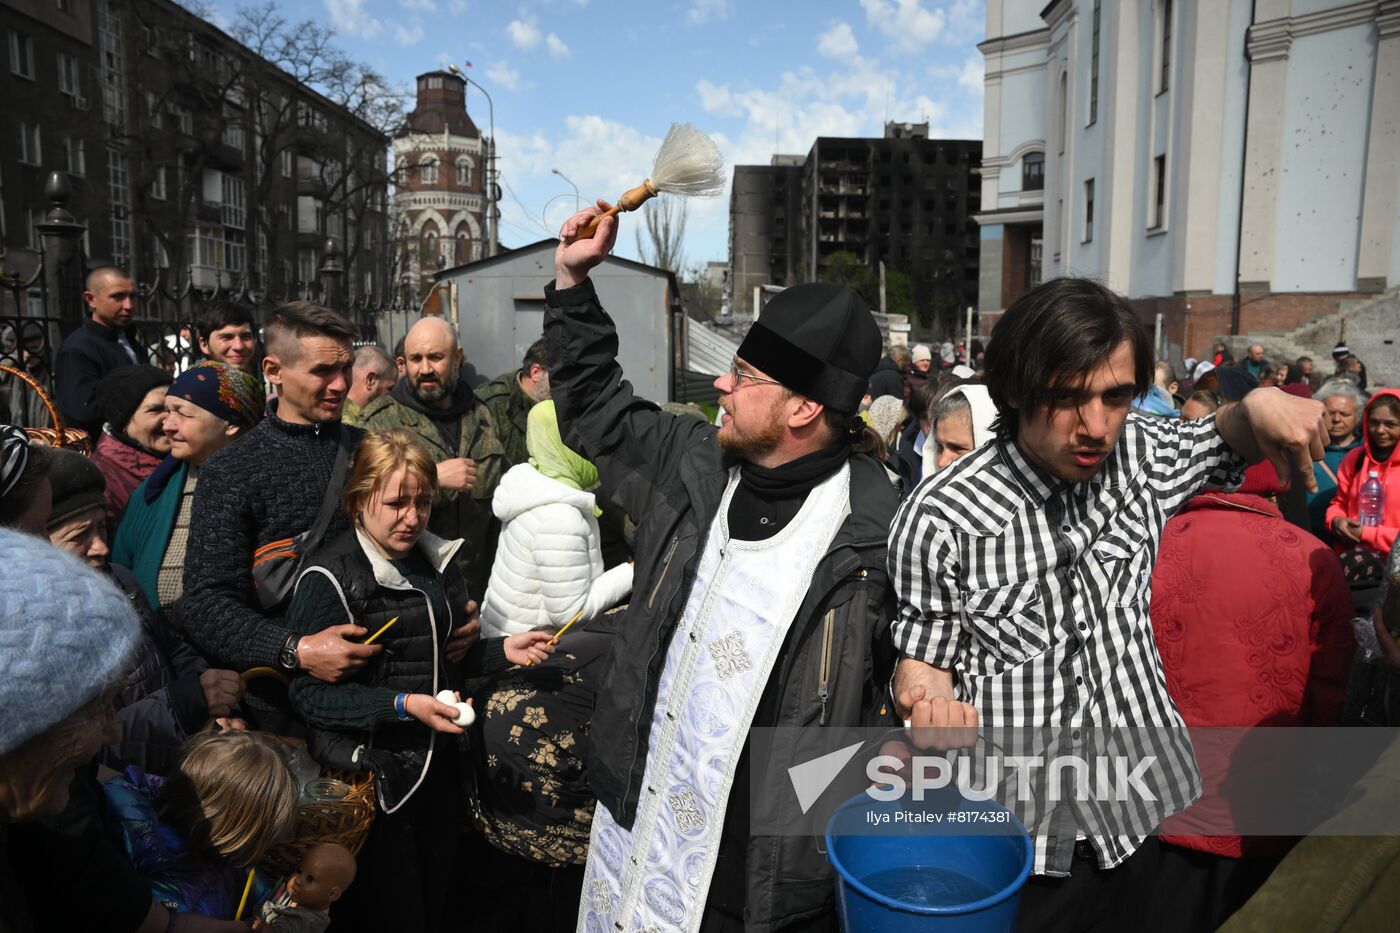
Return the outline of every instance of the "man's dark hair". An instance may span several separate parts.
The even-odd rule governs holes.
[[[939,384],[932,380],[925,380],[917,383],[911,390],[907,408],[911,417],[921,421],[927,419],[933,403],[939,395]]]
[[[1155,359],[1150,332],[1125,299],[1106,287],[1088,278],[1058,277],[1033,288],[1012,303],[994,327],[985,356],[985,384],[1000,414],[993,427],[1000,439],[1014,439],[1018,432],[1020,412],[1030,416],[1049,404],[1053,391],[1078,388],[1094,369],[1103,364],[1123,341],[1131,345],[1134,361],[1133,397],[1143,394],[1153,381]]]
[[[95,286],[99,285],[102,280],[108,277],[117,277],[127,279],[132,278],[125,270],[115,265],[108,264],[98,266],[88,271],[84,281],[84,291],[92,292]]]
[[[399,338],[395,344],[392,355],[396,361],[405,357],[405,350],[406,334]]]
[[[527,374],[533,365],[539,365],[547,371],[551,369],[552,361],[545,339],[541,338],[533,343],[527,350],[522,361],[522,371]]]
[[[289,353],[294,353],[291,342],[304,337],[322,336],[349,343],[359,336],[358,330],[352,322],[339,312],[308,300],[297,300],[278,306],[265,329],[265,347],[268,354],[277,356],[285,362]]]
[[[830,443],[834,444],[839,440],[845,440],[850,446],[853,454],[863,454],[874,457],[883,462],[886,458],[886,445],[875,430],[857,415],[837,411],[829,407],[824,407],[821,418],[831,438]]]
[[[219,300],[208,303],[195,319],[195,327],[198,338],[205,341],[210,340],[214,332],[228,326],[246,325],[256,333],[257,326],[253,310],[250,306],[230,300]]]

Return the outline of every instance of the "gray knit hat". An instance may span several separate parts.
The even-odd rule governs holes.
[[[72,556],[31,535],[0,528],[0,567],[5,567],[5,585],[0,587],[0,710],[0,754],[7,753],[67,717],[127,671],[141,627],[130,602],[114,583]]]

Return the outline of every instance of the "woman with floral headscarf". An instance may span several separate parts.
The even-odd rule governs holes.
[[[605,572],[600,546],[595,497],[588,489],[599,482],[595,466],[565,446],[560,436],[553,401],[536,403],[528,415],[526,438],[530,459],[505,473],[493,497],[493,511],[502,524],[494,565],[481,611],[482,637],[494,637],[544,627],[559,627],[578,615],[583,623],[624,600],[631,590],[632,564],[621,564]]]
[[[201,466],[213,455],[257,424],[266,404],[262,385],[256,377],[222,363],[205,359],[177,377],[166,392],[164,432],[171,442],[171,453],[133,493],[113,541],[112,562],[130,569],[150,602],[180,628],[179,607],[183,594],[183,569],[195,491]]]

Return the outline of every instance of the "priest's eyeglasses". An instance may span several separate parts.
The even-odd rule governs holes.
[[[761,383],[781,385],[780,381],[755,374],[740,369],[740,364],[736,358],[732,363],[730,372],[732,389],[736,391],[746,380],[752,383]]]

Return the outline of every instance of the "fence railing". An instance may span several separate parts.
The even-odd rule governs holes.
[[[257,289],[251,283],[269,280],[252,269],[235,276],[216,269],[213,288],[199,287],[192,266],[180,273],[161,268],[153,281],[137,281],[138,303],[129,337],[151,364],[174,370],[183,368],[199,356],[193,320],[207,305],[218,300],[231,300],[251,306],[260,320],[278,304],[295,299],[311,299],[345,313],[361,330],[361,343],[379,343],[389,350],[418,312],[417,304],[389,286],[387,275],[381,293],[346,296],[344,262],[337,240],[328,237],[323,250],[324,258],[315,280],[290,282],[279,288]],[[65,174],[53,171],[44,186],[51,207],[41,223],[35,224],[41,241],[37,266],[24,277],[0,267],[0,364],[22,369],[52,393],[57,349],[68,334],[80,327],[84,318],[83,288],[87,260],[81,243],[86,226],[66,209],[72,193]],[[45,426],[48,416],[30,389],[10,375],[0,372],[0,424],[8,420],[28,426]]]

